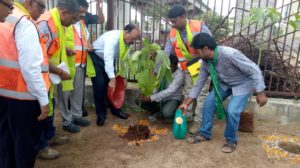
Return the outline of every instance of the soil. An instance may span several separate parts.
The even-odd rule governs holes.
[[[89,109],[89,115],[87,118],[93,122],[89,127],[81,128],[81,132],[76,134],[72,134],[61,131],[62,123],[60,115],[56,112],[55,124],[58,131],[70,137],[70,144],[51,147],[61,153],[61,157],[55,160],[43,160],[37,159],[35,167],[38,168],[255,168],[295,168],[300,167],[300,165],[281,160],[270,160],[268,159],[262,146],[262,141],[260,136],[269,135],[276,133],[300,137],[300,123],[292,123],[282,126],[278,123],[255,119],[255,129],[253,133],[248,133],[238,132],[239,142],[235,152],[230,154],[221,153],[221,148],[225,141],[223,136],[225,125],[224,121],[214,121],[213,136],[210,141],[203,142],[196,144],[189,144],[184,140],[174,140],[172,133],[172,125],[164,122],[160,120],[150,123],[150,127],[165,128],[169,128],[168,135],[160,136],[160,140],[144,143],[140,146],[132,145],[128,145],[127,140],[119,137],[116,132],[111,129],[115,123],[125,127],[136,122],[137,113],[133,112],[129,112],[132,116],[127,120],[123,120],[111,115],[108,111],[106,120],[104,126],[100,127],[96,125],[96,117],[94,109]],[[144,113],[142,119],[147,117]]]
[[[294,143],[289,143],[283,142],[279,144],[279,147],[288,152],[296,154],[300,154],[300,147],[299,145]]]
[[[139,125],[139,131],[137,125],[133,125],[133,126],[130,125],[128,129],[128,132],[124,134],[123,138],[125,138],[129,141],[140,140],[145,140],[149,138],[150,136],[150,130],[148,126],[143,125]]]
[[[242,112],[240,117],[239,130],[239,131],[246,132],[253,132],[254,130],[254,113],[252,112]]]

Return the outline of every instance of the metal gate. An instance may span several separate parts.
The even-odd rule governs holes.
[[[192,19],[201,20],[205,22],[213,33],[214,37],[218,40],[220,44],[228,45],[239,49],[253,61],[257,62],[258,48],[254,45],[258,43],[264,45],[262,61],[260,67],[263,72],[267,88],[266,91],[269,96],[290,97],[300,97],[300,32],[291,28],[288,23],[300,12],[300,5],[299,0],[205,0],[103,0],[104,12],[106,19],[105,23],[101,25],[93,25],[89,27],[92,36],[91,41],[93,41],[105,31],[113,29],[122,29],[127,23],[133,23],[139,26],[142,32],[142,37],[146,37],[152,41],[157,43],[164,47],[169,32],[171,27],[166,16],[169,9],[176,4],[180,4],[184,6],[187,12],[187,18]],[[268,25],[264,35],[262,35],[262,25],[245,23],[245,21],[249,14],[250,9],[259,7],[262,8],[270,7],[274,8],[282,14],[282,18],[274,25]],[[89,0],[90,6],[89,11],[95,14],[95,1]],[[47,4],[50,8],[55,4],[54,0],[48,0]],[[138,49],[142,47],[141,42],[137,42],[134,47]]]

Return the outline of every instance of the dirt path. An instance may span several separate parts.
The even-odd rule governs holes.
[[[192,145],[188,144],[183,140],[176,140],[172,137],[172,133],[169,131],[167,135],[161,136],[158,141],[148,142],[138,147],[128,145],[126,141],[116,136],[116,134],[112,129],[113,124],[119,124],[123,126],[136,123],[134,113],[129,113],[133,116],[128,120],[121,120],[108,113],[108,117],[104,126],[100,127],[96,126],[95,121],[96,117],[94,111],[90,109],[88,118],[92,120],[92,125],[82,129],[80,133],[76,134],[69,134],[64,132],[64,134],[70,136],[71,142],[65,145],[52,147],[61,152],[62,156],[59,159],[51,161],[46,161],[38,159],[35,168],[181,168],[185,167],[192,168],[199,168],[203,167],[208,168],[213,167],[232,168],[250,168],[254,167],[269,168],[291,168],[300,167],[300,165],[295,164],[284,161],[278,161],[268,160],[261,146],[261,140],[258,136],[265,135],[271,135],[276,132],[288,135],[295,135],[300,137],[300,124],[293,124],[281,126],[277,123],[272,123],[264,121],[256,121],[256,132],[252,134],[239,132],[239,143],[236,151],[232,154],[225,154],[220,151],[220,147],[224,144],[223,131],[225,124],[222,122],[216,122],[213,131],[213,139],[210,141]],[[150,124],[162,128],[167,128],[171,131],[172,126],[159,121]],[[61,132],[61,120],[59,115],[56,115],[56,121],[57,129]]]

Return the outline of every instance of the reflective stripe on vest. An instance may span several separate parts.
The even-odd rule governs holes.
[[[28,90],[27,85],[23,77],[20,67],[18,59],[18,50],[16,46],[15,37],[15,28],[18,23],[23,17],[27,17],[28,20],[30,18],[22,12],[19,8],[15,7],[12,14],[8,17],[4,23],[0,23],[0,42],[1,40],[0,50],[0,95],[4,97],[8,97],[13,99],[24,100],[38,100],[35,96],[31,95]],[[48,89],[50,85],[48,71],[49,71],[48,62],[47,56],[44,55],[43,64],[42,62],[41,67],[42,71],[47,73],[42,73],[43,78],[47,88]],[[38,29],[37,32],[38,34]]]
[[[0,88],[0,95],[5,96],[3,97],[15,98],[23,100],[36,100],[36,98],[34,96],[27,92],[20,92],[4,89]]]
[[[0,66],[4,66],[9,68],[20,69],[20,66],[18,61],[14,61],[3,59],[4,58],[0,56]],[[42,64],[41,67],[42,74],[43,73],[48,73],[49,71],[49,66],[47,65]]]
[[[73,27],[74,41],[75,43],[74,50],[76,54],[75,55],[75,60],[76,66],[83,65],[87,64],[86,63],[87,57],[87,50],[86,52],[87,43],[85,29],[85,25],[83,21],[80,21],[80,30],[81,36],[79,36],[78,32],[74,26]]]
[[[189,61],[185,57],[183,53],[179,48],[179,46],[177,42],[176,34],[176,30],[177,29],[173,28],[170,33],[170,35],[169,37],[173,47],[175,51],[175,53],[179,61],[180,66],[182,70],[186,70],[186,62]],[[202,22],[202,21],[193,20],[189,20],[189,26],[193,36],[194,36],[200,32],[201,32]],[[194,49],[189,45],[191,44],[186,44],[187,48],[188,48],[189,52],[191,55],[195,55]]]

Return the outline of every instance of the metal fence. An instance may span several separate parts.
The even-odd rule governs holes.
[[[257,44],[263,44],[264,47],[262,61],[260,65],[264,75],[267,88],[266,91],[269,96],[292,97],[300,97],[300,32],[291,28],[288,23],[294,16],[300,12],[300,4],[299,0],[207,0],[104,0],[104,13],[106,17],[106,22],[102,25],[93,25],[88,28],[92,35],[91,42],[104,32],[113,29],[122,29],[127,23],[134,23],[139,26],[142,32],[142,36],[146,37],[152,41],[157,43],[164,47],[166,39],[171,28],[166,16],[169,9],[174,5],[179,4],[184,6],[187,12],[187,18],[192,19],[201,20],[205,22],[213,33],[214,37],[218,40],[220,44],[228,45],[239,49],[253,61],[257,62],[258,58],[258,53]],[[274,8],[282,14],[282,18],[275,24],[270,24],[266,23],[267,28],[262,36],[262,25],[256,24],[250,24],[245,21],[249,14],[250,9],[259,7],[262,8],[270,7]],[[95,1],[89,0],[90,6],[89,11],[96,14]],[[48,7],[52,7],[55,3],[54,0],[47,0]],[[135,44],[135,49],[140,49],[142,45],[141,41]]]

